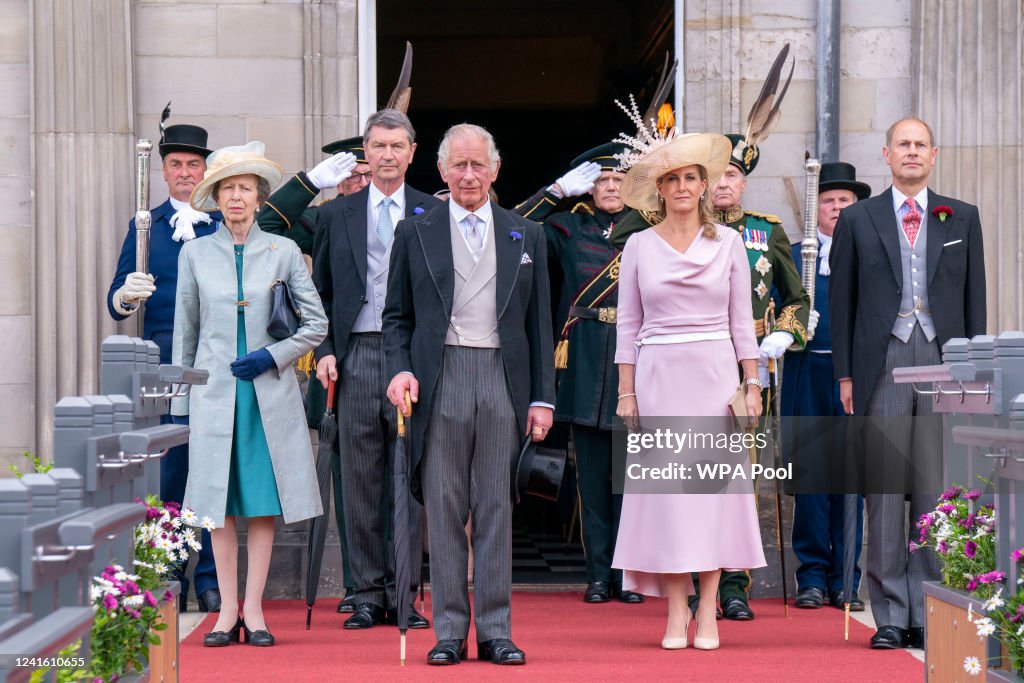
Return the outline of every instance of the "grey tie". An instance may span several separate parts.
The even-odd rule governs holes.
[[[395,203],[390,197],[386,197],[379,203],[379,209],[375,231],[382,244],[388,249],[393,239],[394,233],[394,227],[390,211],[390,206]]]
[[[483,237],[481,232],[478,227],[479,218],[474,214],[470,214],[464,219],[467,227],[466,234],[468,242],[473,252],[477,252],[481,250],[483,246]]]

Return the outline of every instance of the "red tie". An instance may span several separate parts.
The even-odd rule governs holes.
[[[920,229],[921,221],[921,214],[914,199],[908,197],[904,203],[907,208],[902,220],[903,229],[910,245],[913,248]]]

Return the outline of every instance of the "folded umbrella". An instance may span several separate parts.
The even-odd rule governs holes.
[[[393,535],[395,558],[396,614],[400,637],[400,662],[404,667],[406,658],[406,635],[408,627],[409,605],[408,593],[412,572],[412,560],[409,517],[410,502],[408,453],[407,449],[408,433],[407,419],[411,414],[411,395],[407,389],[405,396],[405,405],[398,408],[397,423],[397,436],[394,457],[393,492]]]
[[[335,451],[338,430],[334,404],[335,382],[331,380],[328,387],[326,409],[319,428],[319,443],[316,461],[316,471],[323,511],[321,515],[312,519],[309,531],[307,553],[306,602],[307,606],[306,629],[310,630],[312,609],[317,595],[329,516],[328,511],[330,507],[331,460]]]

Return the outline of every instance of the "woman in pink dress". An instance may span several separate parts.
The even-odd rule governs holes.
[[[650,229],[633,235],[625,245],[620,268],[616,359],[620,375],[617,413],[631,426],[647,417],[729,416],[728,404],[741,382],[737,367],[742,364],[747,414],[761,416],[761,390],[757,369],[758,348],[752,322],[750,271],[744,247],[737,232],[714,224],[708,189],[727,167],[731,145],[725,136],[707,134],[673,135],[667,137],[648,141],[630,169],[620,191],[625,202],[634,208],[661,212],[665,219]],[[668,598],[669,610],[663,648],[678,649],[687,647],[690,615],[686,597],[694,592],[690,573],[697,572],[703,594],[716,596],[721,569],[747,569],[765,565],[752,487],[747,486],[744,493],[631,493],[626,486],[613,566],[624,570],[623,589]],[[697,610],[694,647],[715,650],[719,645],[714,600],[702,600]]]

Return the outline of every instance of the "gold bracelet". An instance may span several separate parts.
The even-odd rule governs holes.
[[[621,400],[628,397],[636,397],[636,393],[626,393],[624,394],[618,395],[618,399]]]

